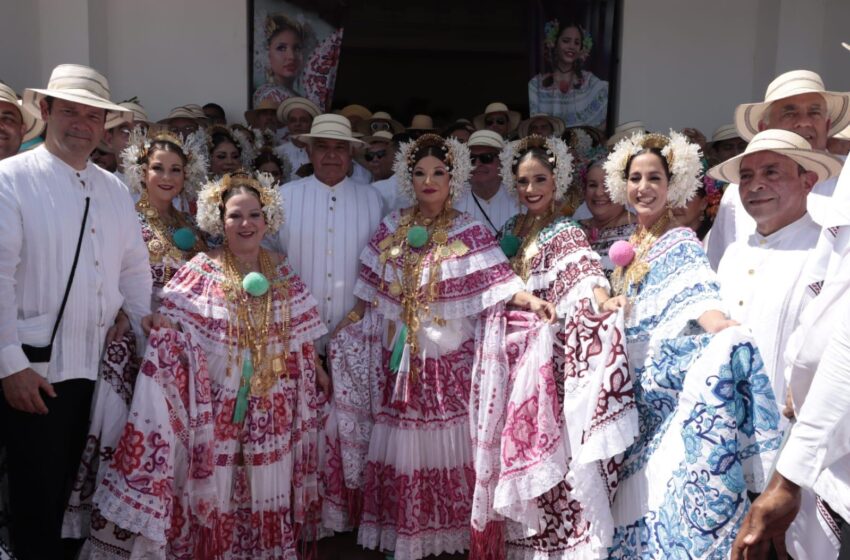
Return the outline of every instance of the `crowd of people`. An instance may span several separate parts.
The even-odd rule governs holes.
[[[438,126],[429,115],[416,115],[407,127],[387,113],[352,104],[329,113],[283,86],[233,124],[217,104],[179,106],[155,123],[137,99],[113,103],[106,77],[87,66],[56,66],[45,89],[0,88],[0,558],[448,559],[691,558],[838,558],[850,514],[850,312],[850,171],[842,171],[850,146],[850,93],[829,91],[814,71],[782,73],[768,86],[764,100],[740,105],[710,139],[694,128],[652,132],[641,122],[620,123],[609,138],[597,127],[564,123],[541,99],[526,119],[500,101],[490,102],[479,115]],[[564,33],[565,54],[587,47],[582,36]]]

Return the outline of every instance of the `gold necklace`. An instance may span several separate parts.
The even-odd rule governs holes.
[[[671,222],[671,212],[666,212],[648,229],[640,225],[630,238],[629,242],[635,249],[634,257],[625,268],[621,266],[616,267],[611,277],[611,284],[614,295],[628,295],[629,291],[643,280],[650,270],[646,257],[657,239],[666,232]]]
[[[248,376],[243,375],[239,389],[245,391],[250,382],[250,393],[256,396],[265,394],[274,386],[281,374],[289,375],[285,364],[289,356],[290,310],[286,299],[288,292],[288,282],[278,279],[271,258],[265,250],[260,249],[259,258],[259,269],[269,282],[269,289],[261,296],[250,296],[243,287],[243,276],[238,270],[235,257],[229,248],[225,248],[223,254],[223,270],[225,279],[222,285],[222,289],[230,306],[230,314],[235,320],[228,321],[228,339],[236,342],[236,347],[231,346],[228,356],[228,376],[235,364],[239,370],[243,370],[246,359],[250,359],[250,366],[252,373]],[[283,355],[269,356],[267,352],[270,335],[278,331],[283,345]],[[283,298],[281,324],[279,328],[272,325],[273,316],[272,304],[276,294]]]
[[[468,252],[468,247],[459,239],[448,245],[448,231],[452,223],[451,208],[444,209],[434,218],[423,217],[418,209],[401,217],[396,231],[381,242],[380,260],[382,264],[380,292],[389,293],[392,297],[400,299],[402,310],[400,318],[406,328],[405,341],[410,347],[412,355],[418,354],[419,348],[417,333],[422,322],[430,317],[439,326],[445,325],[443,318],[432,314],[430,306],[438,295],[438,287],[441,276],[441,264],[444,259],[454,255],[460,256]],[[394,279],[387,288],[385,279],[388,265],[393,273]],[[427,266],[429,279],[425,286],[420,286],[421,278]],[[411,361],[411,376],[414,381],[419,377]]]
[[[183,251],[174,244],[172,237],[168,232],[168,228],[158,210],[150,204],[146,188],[142,193],[139,200],[135,206],[136,210],[143,215],[153,236],[147,243],[151,264],[160,264],[164,265],[163,283],[167,284],[176,270],[171,263],[177,263],[178,268],[185,262],[189,260],[199,251],[207,250],[206,244],[193,225],[178,212],[170,225],[175,229],[185,227],[191,230],[195,236],[195,245],[191,250]]]
[[[527,281],[531,271],[530,266],[532,260],[539,252],[539,246],[537,240],[541,231],[546,227],[551,224],[555,217],[555,213],[550,211],[543,215],[532,216],[529,212],[524,213],[521,218],[516,221],[513,230],[513,235],[523,240],[515,254],[510,259],[511,265],[515,273],[525,281]],[[527,231],[524,235],[520,235],[523,231]]]

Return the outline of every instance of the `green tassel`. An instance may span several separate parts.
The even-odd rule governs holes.
[[[233,419],[233,424],[242,424],[247,413],[248,403],[248,399],[250,388],[250,381],[254,372],[252,360],[249,352],[246,351],[243,358],[242,369],[242,375],[235,405]]]
[[[408,330],[406,325],[403,323],[399,332],[394,345],[390,360],[390,370],[394,372],[398,372],[405,344],[406,344],[407,334]]]

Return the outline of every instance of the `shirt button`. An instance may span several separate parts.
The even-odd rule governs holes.
[[[94,264],[96,265],[94,266],[99,266],[99,260],[96,260]]]
[[[330,274],[329,272],[327,275],[328,278],[331,278],[332,276],[331,272]]]
[[[744,305],[744,301],[742,300],[738,302],[739,306],[743,306]]]
[[[335,202],[337,200],[335,196],[330,199]]]
[[[95,228],[91,228],[91,232],[93,235],[96,231]]]
[[[328,231],[329,233],[333,233],[333,228],[329,228]]]
[[[331,301],[332,298],[330,297],[325,298],[328,300],[326,301]]]
[[[750,269],[749,271],[748,269],[748,274],[750,275],[754,275],[755,271],[754,269]]]

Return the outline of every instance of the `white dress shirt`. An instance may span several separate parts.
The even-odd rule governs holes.
[[[756,230],[756,224],[752,217],[746,212],[740,197],[738,184],[730,184],[725,189],[714,221],[706,242],[706,253],[712,267],[716,270],[726,248],[733,242],[740,239],[745,239]],[[815,223],[822,226],[827,224],[832,213],[831,207],[833,203],[832,196],[837,184],[837,177],[817,183],[807,197],[807,205],[808,211]]]
[[[270,240],[271,247],[288,255],[290,263],[319,303],[319,312],[330,333],[336,326],[355,305],[354,287],[360,270],[360,254],[377,228],[383,215],[381,197],[370,185],[360,184],[348,178],[334,186],[328,186],[312,176],[288,183],[279,188],[286,218],[277,236]],[[317,349],[323,354],[328,334],[317,342]]]
[[[395,210],[412,206],[415,201],[407,194],[400,191],[396,176],[392,175],[387,179],[376,181],[371,184],[374,189],[378,192],[382,199],[384,204],[384,216]]]
[[[797,324],[799,316],[807,302],[805,277],[803,272],[817,242],[820,232],[820,228],[808,214],[766,237],[755,231],[748,239],[735,241],[727,248],[718,268],[721,296],[732,319],[750,328],[760,351],[780,409],[784,407],[786,389],[784,351],[787,341]]]
[[[458,201],[454,202],[453,206],[456,210],[466,212],[482,223],[495,235],[509,219],[521,211],[517,197],[509,193],[505,185],[501,185],[495,195],[488,200],[477,196],[478,205],[471,189],[467,189],[465,195]],[[487,217],[482,213],[482,209],[486,212]]]
[[[52,358],[47,371],[47,380],[52,383],[72,379],[96,379],[106,332],[112,325],[119,309],[124,308],[135,327],[150,310],[152,283],[148,254],[131,199],[126,189],[115,176],[88,162],[84,171],[75,170],[41,146],[31,151],[0,162],[0,311],[0,377],[5,377],[31,366],[21,348],[22,343],[38,346],[48,345],[52,328],[57,316],[72,265],[85,206],[85,196],[90,196],[90,207],[73,284],[54,344]]]

